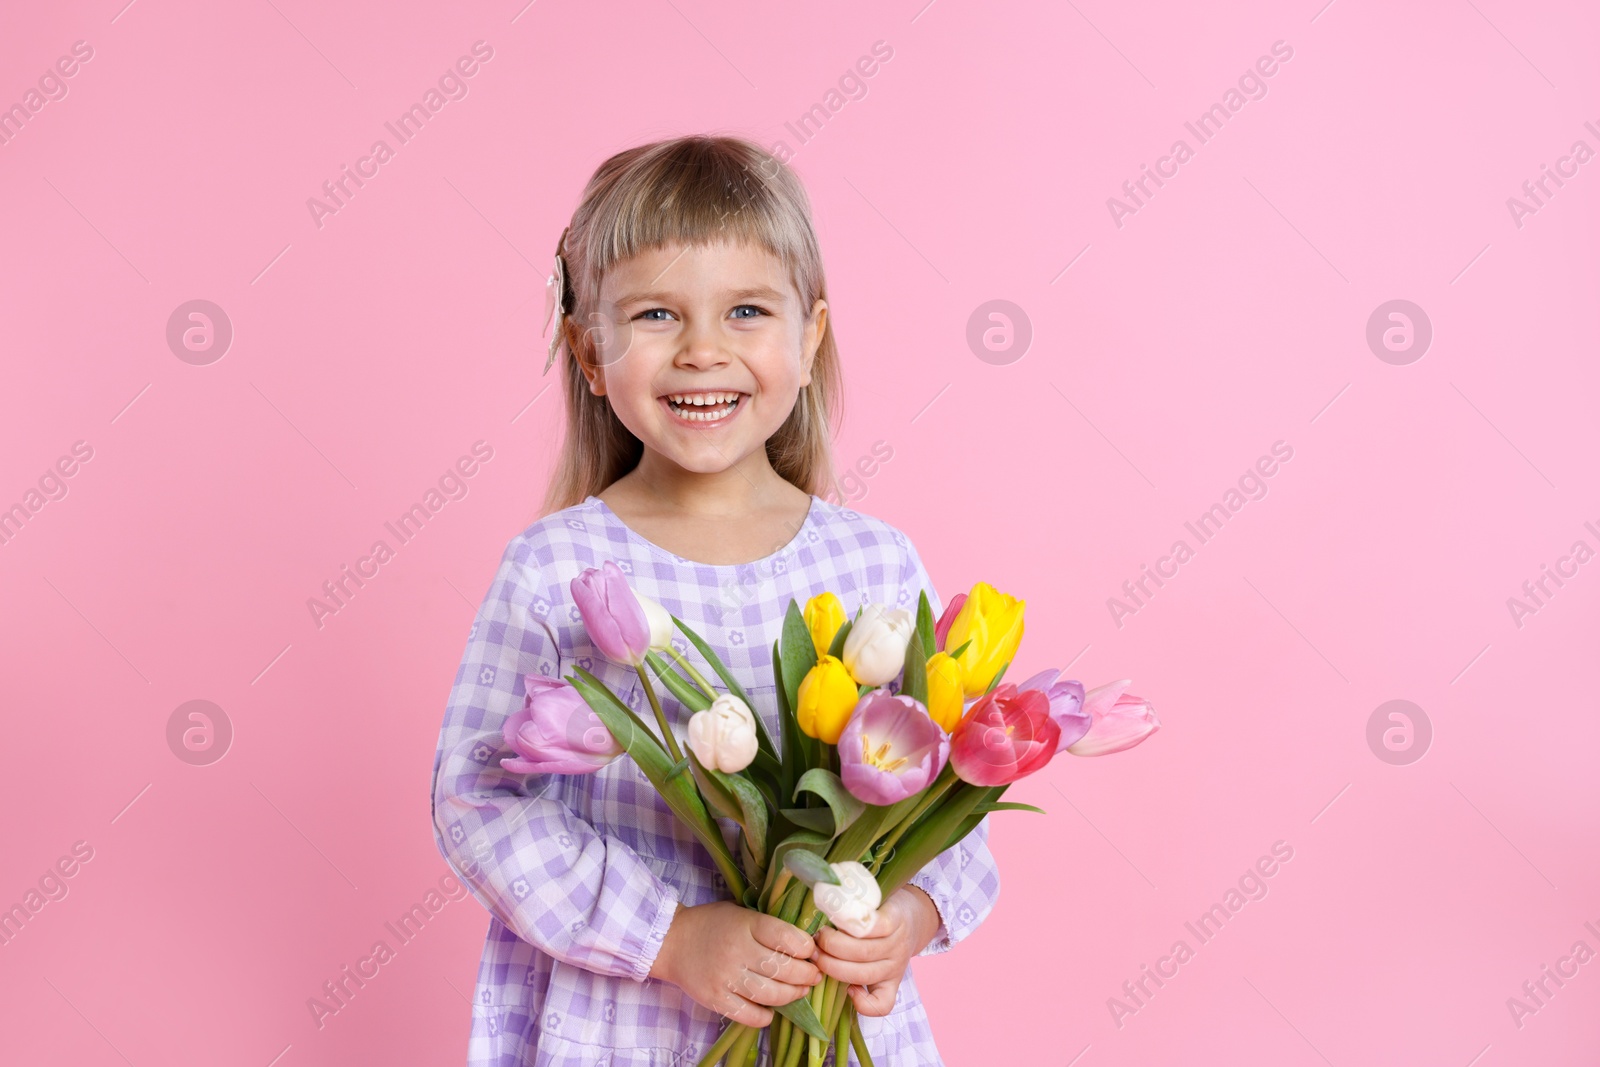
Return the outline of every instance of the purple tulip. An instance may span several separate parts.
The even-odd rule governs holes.
[[[850,793],[865,803],[888,806],[921,791],[941,773],[948,757],[950,741],[944,730],[931,718],[923,705],[912,698],[875,688],[860,699],[840,734],[837,746],[842,781]]]
[[[1050,716],[1060,728],[1061,735],[1056,749],[1058,753],[1076,743],[1088,733],[1093,723],[1093,716],[1084,708],[1085,692],[1083,685],[1077,680],[1058,680],[1061,670],[1052,668],[1038,673],[1018,685],[1018,690],[1036,689],[1046,692],[1050,703]]]
[[[591,640],[603,655],[612,661],[636,667],[642,662],[651,645],[651,628],[645,610],[629,585],[624,574],[614,561],[605,560],[600,567],[587,569],[571,581],[569,588]]]
[[[516,774],[591,774],[613,761],[624,751],[574,687],[566,682],[535,676],[525,676],[527,694],[523,708],[508,718],[503,727],[503,739],[517,755],[502,758],[501,766]]]

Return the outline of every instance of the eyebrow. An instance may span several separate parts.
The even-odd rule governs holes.
[[[760,299],[781,303],[785,300],[785,295],[767,286],[757,286],[734,290],[725,295],[731,300]],[[667,291],[651,289],[622,295],[617,301],[619,305],[643,302],[670,302],[677,294]]]

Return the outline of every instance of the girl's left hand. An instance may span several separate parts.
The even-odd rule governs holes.
[[[900,983],[911,959],[917,955],[936,934],[941,920],[931,898],[918,887],[905,886],[895,891],[877,910],[877,918],[867,936],[858,938],[831,926],[821,927],[813,939],[818,949],[812,958],[823,973],[846,983],[858,1015],[885,1016],[893,1009]]]

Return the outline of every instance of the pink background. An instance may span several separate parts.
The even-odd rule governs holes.
[[[853,486],[858,505],[912,535],[946,599],[983,578],[1030,601],[1022,672],[1065,663],[1090,685],[1128,675],[1161,712],[1164,731],[1129,755],[1057,762],[1009,795],[1050,809],[998,818],[993,838],[1005,881],[998,910],[957,952],[915,965],[948,1063],[983,1064],[998,1041],[1020,1062],[1074,1064],[1588,1064],[1600,1049],[1600,962],[1590,961],[1519,1027],[1506,1002],[1600,925],[1595,673],[1600,563],[1591,560],[1519,627],[1505,602],[1580,539],[1600,550],[1595,369],[1598,161],[1516,226],[1505,201],[1600,123],[1593,6],[1566,2],[1115,4],[822,3],[772,11],[702,0],[598,8],[521,0],[405,5],[113,0],[25,6],[0,37],[0,104],[17,101],[80,39],[94,54],[0,151],[5,220],[0,507],[19,502],[78,440],[94,454],[0,551],[7,751],[0,905],[19,901],[80,840],[94,855],[0,952],[0,1024],[8,1062],[94,1064],[461,1063],[485,912],[455,901],[319,1031],[305,1003],[448,872],[430,836],[428,784],[436,732],[470,622],[507,539],[533,519],[561,427],[537,337],[548,256],[591,169],[618,148],[690,131],[786,140],[813,198],[848,382],[841,468],[886,442],[894,456]],[[482,439],[495,457],[344,609],[317,628],[305,603]],[[320,229],[306,204],[479,39],[494,57]],[[1115,622],[1106,601],[1157,559],[1278,440],[1294,457],[1134,615]],[[1434,327],[1431,348],[1408,366],[1380,361],[1365,340],[1368,316],[1393,298],[1420,304]],[[165,732],[176,707],[197,698],[220,705],[235,732],[224,759],[199,767],[177,759]],[[223,359],[191,366],[166,345],[167,318],[193,298],[216,302],[236,333]],[[1389,699],[1415,701],[1433,725],[1425,758],[1393,766],[1368,748],[1367,719]],[[966,343],[969,316],[993,298],[1020,305],[1034,330],[1025,355],[986,363]],[[1184,929],[1280,840],[1294,855],[1208,945]],[[1294,53],[1208,145],[1184,130],[1278,40]],[[881,39],[894,54],[805,146],[785,130]],[[1119,228],[1105,202],[1182,136],[1196,154]],[[1107,1001],[1182,938],[1195,956],[1119,1027]]]

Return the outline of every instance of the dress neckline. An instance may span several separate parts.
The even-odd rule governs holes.
[[[801,525],[788,543],[769,555],[746,562],[730,564],[713,564],[682,557],[644,537],[634,530],[598,496],[590,495],[584,501],[594,508],[605,520],[623,531],[629,540],[677,564],[708,568],[715,571],[730,572],[770,563],[788,555],[799,546],[807,533],[817,522],[823,500],[811,493],[809,506]]]

